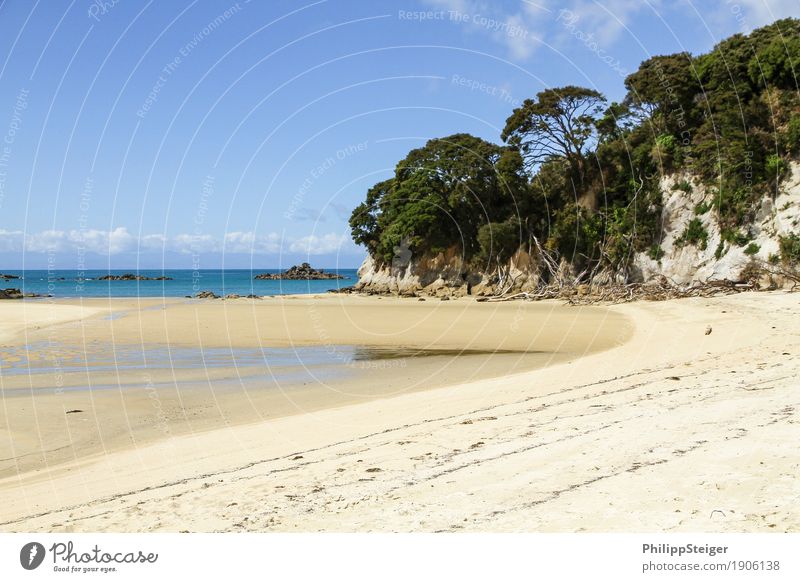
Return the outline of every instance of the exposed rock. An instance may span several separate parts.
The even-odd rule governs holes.
[[[241,295],[233,293],[225,295],[223,299],[237,299],[241,298]]]
[[[0,299],[20,299],[24,296],[20,289],[12,288],[0,290]]]
[[[343,279],[346,277],[333,273],[328,273],[321,269],[315,269],[311,267],[309,263],[305,262],[300,265],[293,266],[284,272],[275,274],[271,273],[264,273],[256,275],[254,278],[258,280],[316,280]]]
[[[6,280],[15,279],[19,279],[20,277],[16,275],[10,274],[6,274],[0,273],[0,278]]]
[[[213,292],[208,290],[204,290],[199,292],[195,294],[194,298],[205,299],[218,299],[219,297],[218,295]]]
[[[0,289],[0,300],[5,299],[19,299],[28,298],[45,297],[45,295],[34,293],[22,293],[21,289],[13,288],[9,288],[5,289]],[[48,294],[47,297],[51,297]]]
[[[110,274],[99,277],[97,280],[122,281],[157,281],[172,280],[172,278],[164,276],[156,277],[150,277],[129,273],[119,275],[114,275]]]
[[[774,200],[767,196],[762,200],[755,219],[747,228],[751,239],[747,245],[739,246],[723,240],[720,226],[713,209],[698,215],[695,208],[704,201],[708,206],[716,194],[703,185],[692,181],[690,176],[684,174],[664,177],[661,182],[664,199],[662,218],[664,233],[660,247],[664,255],[656,260],[643,253],[636,254],[633,262],[640,272],[642,281],[662,274],[675,284],[686,284],[718,280],[741,281],[747,279],[753,261],[768,262],[770,257],[779,254],[779,238],[797,231],[800,224],[800,163],[791,161],[789,175],[784,179]],[[693,218],[699,218],[708,235],[705,248],[687,244],[681,246],[677,241]],[[673,187],[682,180],[692,183],[692,191],[687,193]],[[781,281],[771,281],[767,278],[759,286],[766,288],[780,286]],[[758,251],[750,254],[745,252],[751,242]]]
[[[453,297],[493,295],[497,288],[503,289],[507,287],[516,291],[534,290],[539,280],[539,262],[523,249],[519,251],[511,258],[504,281],[500,281],[495,272],[468,271],[464,261],[457,249],[453,248],[434,256],[411,257],[403,266],[391,265],[378,265],[371,257],[367,257],[358,272],[359,281],[354,287],[354,291],[368,294],[409,296]]]

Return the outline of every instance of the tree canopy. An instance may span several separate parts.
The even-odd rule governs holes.
[[[499,146],[467,134],[457,134],[448,137],[431,140],[422,147],[411,151],[396,167],[394,177],[380,183],[369,190],[366,201],[356,208],[350,220],[354,241],[364,245],[382,262],[390,262],[401,242],[415,252],[441,250],[457,244],[470,256],[478,249],[477,234],[481,225],[514,214],[520,199],[525,197],[527,185],[521,156],[515,148]]]
[[[536,99],[526,99],[520,107],[514,110],[506,122],[501,138],[519,149],[529,166],[534,168],[551,159],[561,157],[566,159],[576,178],[582,182],[584,177],[586,164],[585,153],[595,133],[596,117],[602,110],[605,99],[600,93],[591,89],[573,86],[559,88],[547,89],[538,93]]]

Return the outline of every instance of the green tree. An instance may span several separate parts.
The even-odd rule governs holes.
[[[686,52],[669,55],[653,57],[643,62],[637,71],[627,77],[625,83],[628,93],[625,101],[633,111],[637,112],[641,118],[656,123],[657,132],[664,131],[677,134],[689,124],[690,118],[694,116],[694,98],[700,91],[700,83],[694,70],[692,56]]]
[[[444,138],[431,140],[422,147],[411,151],[396,167],[394,177],[371,188],[364,203],[355,209],[350,220],[353,239],[364,246],[383,263],[391,262],[396,246],[407,245],[413,253],[437,252],[455,245],[459,246],[467,257],[474,255],[479,249],[476,233],[483,224],[502,221],[521,212],[527,212],[526,200],[528,189],[522,158],[516,149],[497,145],[467,134],[458,134]]]
[[[586,154],[594,136],[597,117],[606,101],[602,94],[594,90],[575,86],[567,86],[560,88],[548,89],[538,93],[535,100],[527,99],[519,108],[515,109],[507,120],[501,136],[504,141],[518,147],[530,168],[534,168],[555,157],[563,157],[568,161],[573,175],[578,183],[583,183],[586,171]]]
[[[507,262],[520,247],[522,243],[520,223],[514,218],[504,222],[483,224],[478,231],[477,238],[480,248],[479,257],[490,264],[495,262],[498,266]]]

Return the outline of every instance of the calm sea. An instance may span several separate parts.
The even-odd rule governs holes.
[[[2,270],[3,274],[18,275],[20,279],[0,280],[0,288],[21,288],[23,292],[62,297],[183,297],[207,290],[220,295],[233,294],[246,295],[250,294],[269,295],[322,293],[330,290],[353,285],[357,282],[357,269],[324,269],[342,275],[345,279],[300,281],[282,280],[255,280],[254,275],[261,273],[278,273],[282,270],[272,269],[252,270],[248,269],[204,270],[141,270],[137,271],[124,270],[88,270],[83,272],[64,270]],[[164,281],[118,281],[98,280],[103,274],[121,275],[131,273],[149,277],[167,276],[173,279]]]

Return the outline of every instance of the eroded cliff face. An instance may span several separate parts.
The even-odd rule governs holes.
[[[783,180],[777,196],[763,198],[756,219],[749,228],[750,241],[741,246],[725,241],[714,210],[710,209],[714,194],[690,176],[679,174],[665,177],[661,184],[664,200],[661,222],[662,236],[660,258],[652,258],[649,253],[637,253],[625,275],[601,273],[594,279],[595,283],[605,283],[613,279],[619,282],[644,282],[663,277],[677,285],[723,280],[742,281],[742,274],[754,261],[767,265],[771,257],[779,255],[779,237],[800,232],[800,163],[791,162],[789,176]],[[543,265],[536,252],[526,248],[518,251],[501,272],[496,269],[469,268],[456,248],[433,256],[414,257],[411,253],[401,251],[391,265],[378,266],[369,256],[359,270],[359,281],[354,290],[367,293],[429,296],[440,297],[471,295],[491,295],[536,290],[545,275]],[[700,220],[706,240],[691,243],[680,240],[693,219]],[[568,262],[562,261],[559,268],[566,279],[575,274]],[[780,277],[761,284],[782,285]]]
[[[355,287],[357,291],[379,294],[396,294],[406,296],[427,296],[442,297],[472,295],[492,295],[502,291],[531,291],[537,287],[540,279],[540,265],[535,256],[525,250],[520,249],[503,269],[482,269],[468,266],[456,248],[432,256],[412,257],[403,262],[393,261],[392,265],[378,266],[371,256],[367,258],[358,271],[359,281]]]
[[[782,183],[777,196],[763,198],[755,220],[749,227],[750,241],[741,246],[722,240],[722,232],[713,209],[700,213],[695,210],[704,203],[710,206],[714,195],[704,186],[693,181],[690,176],[680,175],[670,176],[661,181],[664,195],[664,208],[662,218],[663,236],[661,246],[664,255],[656,261],[645,253],[635,255],[634,265],[639,277],[644,281],[663,275],[676,284],[686,284],[718,280],[739,280],[743,271],[754,261],[768,262],[771,256],[779,256],[779,238],[800,231],[800,163],[792,162],[789,175]],[[680,238],[694,218],[699,219],[707,236],[705,244],[680,244]],[[692,189],[689,193],[674,187],[678,183],[688,183]]]

